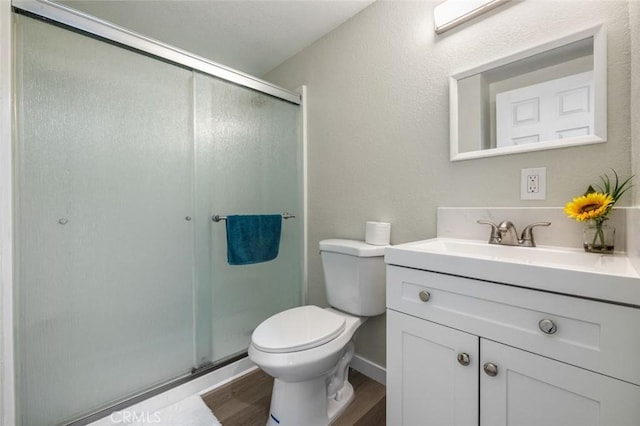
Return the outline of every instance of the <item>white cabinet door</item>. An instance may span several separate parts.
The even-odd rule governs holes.
[[[480,392],[481,396],[480,409],[480,426],[640,426],[640,386],[635,385],[488,340],[481,338],[481,353]],[[485,363],[492,363],[497,366],[497,375],[492,377],[483,371]]]
[[[395,426],[478,426],[478,399],[479,337],[391,310],[387,310],[387,424]],[[465,361],[464,356],[458,361],[459,354],[468,355],[468,365],[464,365]]]

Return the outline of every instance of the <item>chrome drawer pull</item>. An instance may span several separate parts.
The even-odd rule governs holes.
[[[419,292],[419,297],[422,302],[426,302],[430,300],[430,293],[424,290]]]
[[[470,363],[470,356],[466,353],[459,353],[457,356],[457,361],[463,366],[468,366]]]
[[[497,376],[498,372],[498,366],[492,363],[485,363],[483,367],[483,369],[487,375],[493,377]]]
[[[539,321],[539,327],[541,331],[547,334],[553,334],[557,331],[557,327],[553,321],[549,319],[543,319]]]

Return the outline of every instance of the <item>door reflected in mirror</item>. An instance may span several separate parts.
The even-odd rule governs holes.
[[[453,161],[602,142],[606,142],[606,38],[603,26],[584,31],[498,60],[452,76],[450,82],[451,106],[451,160]]]

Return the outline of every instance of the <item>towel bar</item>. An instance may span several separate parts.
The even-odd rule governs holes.
[[[212,221],[217,222],[228,220],[226,216],[215,215],[213,216],[212,217]],[[282,214],[282,218],[285,219],[295,218],[296,216],[295,214],[287,213],[289,212],[285,212],[283,213]]]

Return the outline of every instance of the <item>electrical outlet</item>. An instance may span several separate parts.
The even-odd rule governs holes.
[[[527,193],[530,194],[537,194],[539,191],[539,175],[537,174],[528,174],[526,178],[527,184]]]
[[[521,200],[544,200],[546,197],[546,168],[545,167],[521,169]]]

